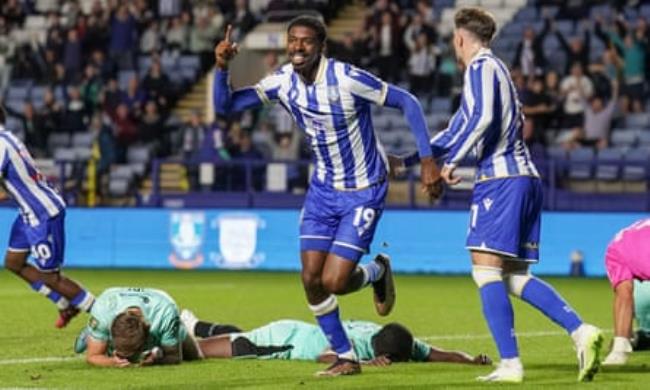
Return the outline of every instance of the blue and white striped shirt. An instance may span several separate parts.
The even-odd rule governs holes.
[[[18,204],[22,216],[29,225],[35,226],[57,215],[65,209],[65,202],[38,171],[31,156],[22,142],[0,125],[0,182],[9,194]]]
[[[481,49],[467,67],[464,77],[464,87],[460,107],[450,120],[448,128],[434,136],[431,141],[434,157],[444,157],[446,166],[457,166],[472,150],[476,153],[478,167],[477,181],[517,176],[529,176],[540,177],[522,137],[523,115],[514,84],[506,67],[489,49]]]
[[[306,85],[294,71],[290,63],[262,80],[254,87],[263,103],[278,101],[290,113],[297,124],[308,135],[310,144],[315,155],[315,177],[320,183],[338,190],[353,190],[367,187],[385,179],[388,169],[387,157],[374,131],[371,119],[370,104],[384,105],[388,91],[388,84],[369,73],[347,64],[322,57],[314,83]]]

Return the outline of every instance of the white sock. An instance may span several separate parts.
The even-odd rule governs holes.
[[[514,357],[516,358],[503,359],[499,362],[501,367],[517,369],[522,369],[522,364],[519,357]]]
[[[357,356],[353,348],[348,351],[341,354],[338,354],[338,357],[344,359],[356,361],[358,361],[358,360]]]

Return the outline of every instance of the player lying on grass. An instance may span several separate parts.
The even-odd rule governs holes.
[[[170,296],[161,290],[141,288],[110,288],[103,292],[97,299],[91,311],[91,317],[87,326],[82,330],[75,343],[75,352],[80,353],[86,351],[86,360],[90,365],[110,367],[125,367],[134,365],[177,364],[184,360],[194,360],[203,358],[253,356],[263,355],[286,350],[291,346],[266,347],[254,345],[244,337],[226,345],[215,338],[196,341],[186,330],[180,319],[178,307]],[[232,325],[223,325],[211,324],[209,331],[215,335],[241,331]]]
[[[59,317],[54,325],[59,328],[66,326],[71,319],[81,311],[89,311],[94,301],[94,296],[75,281],[63,275],[61,270],[64,260],[65,232],[64,226],[66,204],[56,190],[38,170],[32,157],[23,143],[4,127],[7,116],[0,104],[0,185],[11,198],[17,203],[19,214],[12,225],[4,263],[6,268],[29,284],[32,289],[46,297],[56,305],[59,310]],[[31,265],[27,259],[32,259]]]
[[[614,290],[614,339],[611,351],[604,361],[604,365],[622,365],[626,363],[633,348],[631,343],[633,318],[635,314],[642,331],[637,333],[637,347],[644,347],[647,343],[646,333],[643,329],[650,330],[650,298],[650,292],[645,284],[640,284],[635,288],[635,280],[646,281],[650,279],[650,219],[646,219],[637,222],[619,232],[607,248],[605,263],[609,280]]]
[[[253,356],[263,359],[279,359],[316,361],[324,363],[331,363],[337,360],[336,352],[332,350],[328,341],[318,326],[297,320],[279,320],[243,333],[238,332],[214,338],[219,330],[219,326],[200,321],[189,310],[184,310],[181,317],[186,328],[191,335],[200,338],[207,338],[200,341],[210,340],[213,348],[225,351],[240,340],[244,339],[258,346],[275,346],[276,352]],[[483,354],[472,356],[464,352],[443,350],[429,345],[422,341],[414,338],[409,330],[400,324],[394,323],[383,326],[374,323],[361,321],[343,321],[343,326],[358,358],[366,363],[383,366],[396,362],[414,361],[419,362],[443,362],[488,365],[492,363],[489,357]],[[293,346],[282,351],[281,346]]]

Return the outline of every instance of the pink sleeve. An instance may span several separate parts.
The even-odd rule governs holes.
[[[624,281],[634,279],[633,273],[625,262],[611,246],[607,250],[605,263],[608,277],[612,286],[612,288],[616,288],[617,285]]]

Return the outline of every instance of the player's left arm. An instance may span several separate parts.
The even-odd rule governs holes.
[[[481,354],[474,356],[462,351],[448,351],[430,346],[430,350],[426,362],[437,362],[456,363],[463,364],[486,365],[492,365],[492,360],[485,354]]]
[[[494,116],[502,113],[495,113],[495,95],[500,89],[500,84],[495,71],[495,65],[487,61],[483,61],[471,65],[466,76],[464,94],[472,97],[465,99],[468,119],[458,131],[452,143],[444,163],[442,174],[444,180],[450,184],[457,184],[461,179],[452,177],[453,172],[458,165],[468,154],[477,143],[484,138],[485,134],[492,124]],[[500,96],[500,99],[509,99],[511,96]]]

